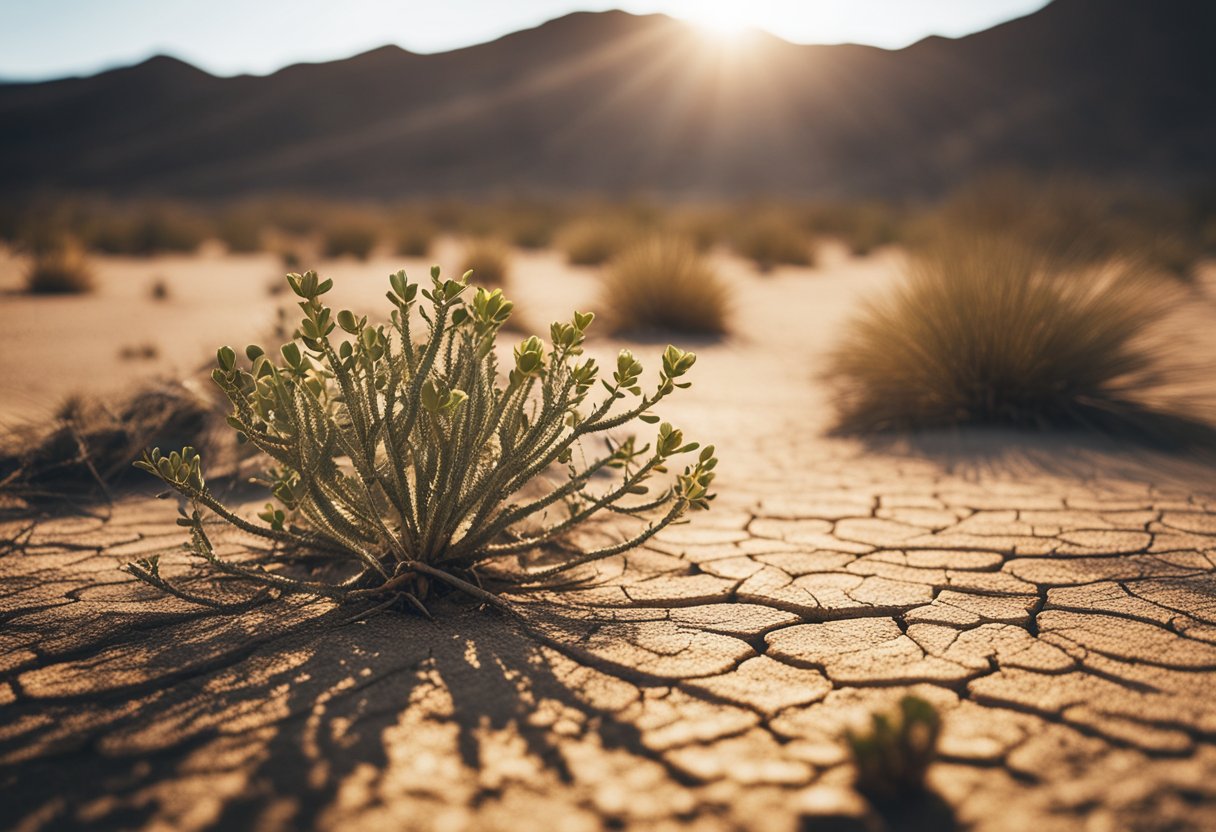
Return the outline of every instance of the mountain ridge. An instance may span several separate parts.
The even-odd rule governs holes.
[[[578,12],[485,43],[424,55],[389,45],[338,61],[293,64],[268,75],[215,76],[168,55],[87,77],[0,86],[0,187],[9,192],[71,189],[216,198],[280,190],[355,198],[515,190],[535,192],[654,192],[704,197],[764,193],[896,196],[937,192],[988,168],[1013,166],[1043,173],[1069,171],[1178,188],[1216,175],[1210,148],[1216,138],[1216,54],[1204,37],[1216,27],[1216,7],[1176,0],[1056,0],[1037,12],[961,38],[929,37],[896,51],[866,45],[795,45],[769,34],[750,35],[751,49],[716,46],[688,24],[662,15]]]

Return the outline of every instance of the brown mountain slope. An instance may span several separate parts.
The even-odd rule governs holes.
[[[685,24],[660,16],[579,13],[485,44],[436,55],[416,55],[391,46],[333,63],[293,66],[266,77],[216,78],[168,57],[88,78],[0,86],[0,188],[11,192],[43,187],[213,196],[283,189],[359,197],[520,188],[533,191],[648,190],[676,193],[913,193],[939,190],[974,172],[997,166],[1074,170],[1184,186],[1213,177],[1216,130],[1216,5],[1185,0],[1057,0],[1034,15],[958,40],[931,38],[897,52],[857,46],[798,46],[759,33],[737,49],[716,45]]]

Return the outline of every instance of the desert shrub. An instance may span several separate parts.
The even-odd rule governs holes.
[[[471,281],[476,285],[501,288],[508,284],[510,274],[511,250],[502,242],[494,238],[482,238],[472,241],[466,248],[462,258],[461,273],[472,271]]]
[[[760,214],[744,224],[735,233],[733,243],[737,253],[753,261],[761,271],[767,271],[779,265],[809,266],[814,264],[814,251],[810,237],[787,217],[776,213]]]
[[[395,250],[398,256],[419,258],[425,257],[430,253],[434,238],[437,232],[435,228],[426,221],[410,221],[403,224],[397,234],[395,242]]]
[[[263,250],[263,218],[259,213],[247,209],[245,210],[229,210],[220,214],[214,223],[215,235],[225,246],[229,253],[254,253]]]
[[[845,736],[856,770],[856,789],[875,802],[884,803],[917,796],[925,791],[925,777],[930,764],[934,761],[941,724],[940,716],[932,704],[916,696],[909,695],[902,697],[894,714],[872,713],[870,729],[865,732],[849,731]]]
[[[87,247],[104,253],[137,256],[148,256],[164,253],[193,253],[210,233],[207,224],[189,212],[172,206],[149,206],[132,209],[116,209],[96,213],[81,231]]]
[[[667,217],[667,226],[673,234],[683,237],[693,243],[700,252],[708,251],[716,245],[729,239],[732,225],[732,216],[730,211],[723,208],[708,206],[676,208]]]
[[[212,448],[209,426],[215,415],[211,404],[179,383],[147,384],[123,400],[111,402],[74,395],[62,403],[50,424],[31,424],[14,429],[0,441],[0,493],[34,504],[66,498],[82,499],[102,497],[122,482],[149,441],[175,445],[190,441]]]
[[[149,287],[149,296],[153,301],[162,302],[168,300],[171,293],[167,281],[162,277],[156,277]]]
[[[378,242],[380,231],[376,224],[370,221],[346,220],[327,229],[324,238],[323,249],[325,258],[336,258],[346,256],[352,256],[359,260],[367,260]]]
[[[281,262],[285,268],[293,270],[298,269],[302,262],[302,257],[298,250],[291,248],[283,248],[279,253],[279,257]],[[282,287],[281,281],[276,280],[274,285]]]
[[[131,361],[144,361],[156,359],[159,355],[159,349],[155,344],[148,342],[137,344],[130,344],[122,346],[117,353],[120,360]]]
[[[587,218],[574,221],[561,231],[557,246],[564,252],[568,262],[573,265],[597,266],[605,263],[638,236],[637,228],[620,218],[607,217],[603,218]]]
[[[25,276],[26,290],[32,294],[79,294],[91,291],[93,287],[93,275],[87,261],[79,247],[69,243],[35,254]]]
[[[1024,426],[1100,424],[1113,427],[1146,412],[1169,385],[1168,361],[1145,335],[1178,301],[1170,286],[1145,272],[1128,268],[1075,269],[1006,240],[961,238],[920,254],[907,283],[866,308],[854,322],[830,360],[830,374],[840,385],[841,426],[862,431],[991,423]]]
[[[526,249],[533,250],[546,248],[553,242],[559,222],[559,212],[549,205],[532,205],[527,203],[503,207],[504,214],[501,231],[513,245]]]
[[[816,236],[834,238],[842,242],[854,256],[866,256],[878,249],[896,243],[900,238],[901,214],[894,205],[876,201],[814,204],[808,208],[807,227]]]
[[[593,315],[576,313],[571,322],[552,324],[549,345],[534,335],[517,344],[505,378],[500,373],[494,339],[514,307],[499,291],[473,291],[461,280],[443,280],[437,266],[423,291],[402,272],[390,276],[391,325],[372,325],[346,309],[336,313],[321,300],[332,284],[311,273],[287,276],[304,314],[296,339],[280,347],[277,361],[257,346],[247,347],[248,369],[239,367],[235,351],[221,347],[213,377],[234,406],[229,422],[269,463],[265,479],[274,498],[255,524],[223,506],[206,486],[199,455],[190,447],[166,455],[154,448],[137,464],[183,495],[188,504],[179,523],[190,530],[190,549],[213,573],[238,577],[264,589],[309,594],[343,602],[409,603],[417,609],[436,580],[509,610],[509,605],[467,580],[473,567],[522,555],[557,539],[606,510],[646,523],[620,542],[575,555],[556,551],[557,563],[516,577],[527,583],[630,549],[693,510],[708,508],[715,460],[709,446],[673,482],[646,496],[647,483],[677,456],[699,449],[664,422],[652,447],[627,438],[596,454],[582,444],[639,419],[654,424],[653,408],[680,386],[696,355],[668,346],[656,386],[643,394],[641,365],[628,350],[620,352],[604,399],[592,402],[600,371],[594,359],[581,359],[583,339]],[[307,576],[290,575],[285,560],[250,566],[216,553],[203,515],[209,514],[282,547],[308,551],[331,567]],[[197,603],[220,604],[174,586],[160,575],[156,559],[143,559],[126,567],[138,579]],[[566,477],[558,486],[549,479],[561,471]]]
[[[614,258],[605,272],[600,307],[611,330],[619,332],[674,332],[690,334],[719,335],[728,331],[729,291],[719,276],[688,240],[671,236],[657,236],[634,243]]]
[[[1181,201],[1114,189],[1080,179],[1061,178],[1044,180],[1009,172],[983,177],[956,190],[938,207],[918,236],[931,247],[943,228],[949,233],[963,232],[983,236],[1000,235],[1060,260],[1086,266],[1121,259],[1133,259],[1142,267],[1188,280],[1194,276],[1194,268],[1204,255],[1201,225]]]

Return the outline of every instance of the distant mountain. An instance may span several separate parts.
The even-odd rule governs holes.
[[[442,54],[418,55],[391,46],[332,63],[292,66],[265,77],[218,78],[167,56],[86,78],[0,85],[0,193],[53,189],[205,196],[281,191],[376,197],[521,189],[531,192],[647,191],[696,195],[763,193],[899,195],[939,191],[976,172],[998,167],[1081,172],[1182,188],[1216,179],[1216,3],[1203,0],[1057,0],[1034,14],[961,39],[929,38],[897,52],[855,45],[802,46],[757,33],[735,47],[716,44],[682,21],[616,12],[573,14],[495,41]]]

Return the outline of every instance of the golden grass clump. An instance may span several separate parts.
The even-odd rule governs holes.
[[[771,213],[760,215],[745,223],[734,236],[734,247],[738,254],[753,261],[759,270],[768,271],[779,265],[810,266],[814,264],[814,248],[812,239],[792,221],[780,214]]]
[[[614,217],[588,218],[573,221],[560,232],[557,245],[565,254],[568,262],[573,265],[594,266],[601,265],[612,258],[638,236],[637,229],[625,220]]]
[[[25,276],[26,291],[31,294],[83,294],[91,291],[93,287],[93,273],[80,247],[73,243],[64,243],[55,247],[37,252]]]
[[[1169,384],[1178,380],[1162,344],[1151,339],[1152,332],[1178,301],[1173,285],[1144,271],[1118,266],[1075,268],[1007,239],[954,237],[941,239],[933,249],[920,252],[907,282],[865,308],[831,356],[828,373],[839,385],[840,428],[862,432],[978,424],[1036,427],[1052,426],[1143,427],[1167,409]]]
[[[466,247],[460,270],[462,274],[471,270],[473,273],[470,279],[471,284],[488,288],[504,288],[509,280],[512,255],[509,246],[496,238],[479,238],[474,240]]]
[[[665,332],[715,336],[725,334],[729,327],[729,291],[717,273],[688,239],[672,236],[656,236],[636,241],[613,259],[605,273],[599,308],[611,331],[642,334]]]
[[[361,261],[367,260],[379,241],[380,229],[373,221],[349,218],[335,223],[324,232],[323,249],[324,257],[330,259],[351,256]]]

